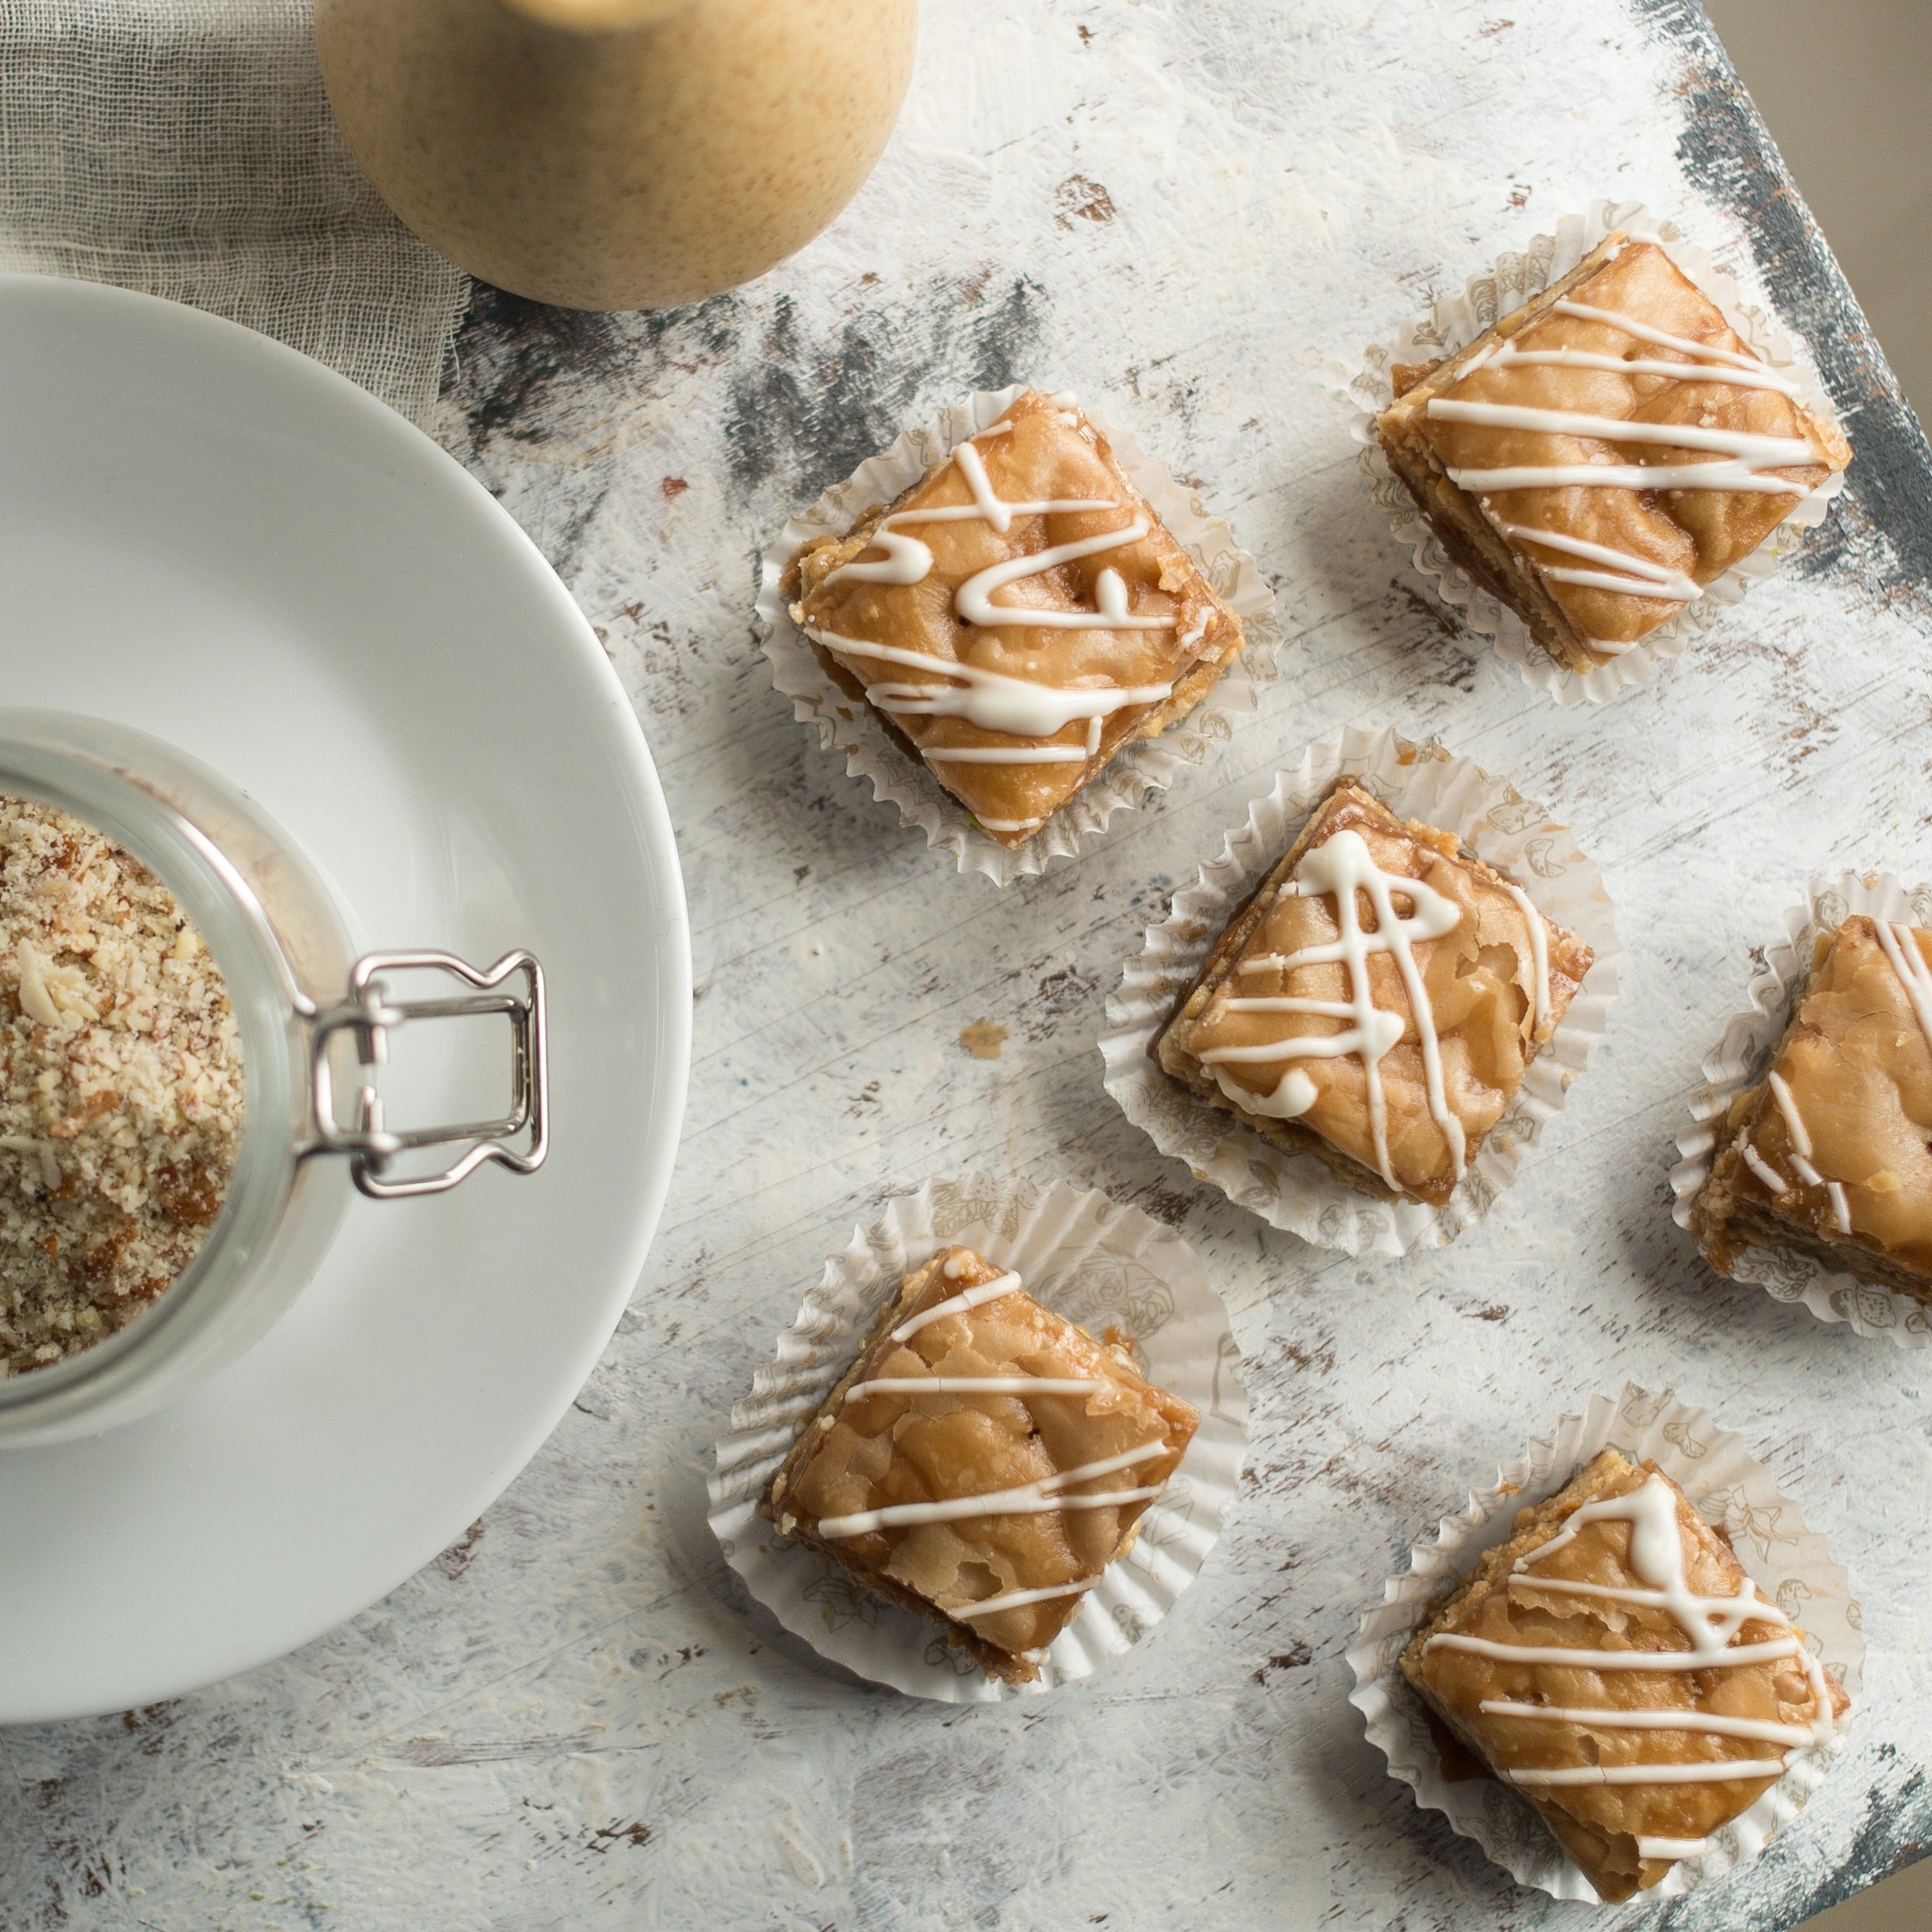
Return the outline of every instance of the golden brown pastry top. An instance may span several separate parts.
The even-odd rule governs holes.
[[[868,512],[847,536],[809,545],[796,560],[796,621],[926,760],[934,773],[1002,843],[1019,843],[1075,794],[1151,714],[1160,712],[1188,674],[1226,659],[1240,646],[1240,625],[1117,463],[1106,437],[1069,400],[1028,390],[990,427],[940,461],[891,506]],[[1090,547],[1042,570],[1028,565],[1050,549]],[[989,618],[991,611],[1040,612],[1041,623]],[[856,646],[880,644],[913,658],[882,658]],[[1062,506],[1012,513],[1004,531],[995,526],[1011,505]],[[1106,539],[1138,525],[1143,534],[1126,543]],[[1048,747],[1058,757],[1024,758]]]
[[[1076,1592],[966,1620],[960,1613],[997,1595],[1092,1582],[1120,1552],[1148,1504],[1178,1465],[1198,1421],[1192,1406],[1146,1382],[1125,1348],[1104,1343],[1035,1302],[1018,1283],[967,1247],[952,1247],[934,1258],[928,1286],[904,1310],[896,1334],[932,1308],[982,1285],[1011,1279],[1012,1291],[919,1324],[901,1341],[888,1332],[869,1349],[838,1403],[812,1425],[817,1437],[777,1504],[780,1528],[826,1544],[861,1574],[874,1573],[962,1622],[986,1642],[1016,1654],[1042,1647],[1079,1607]],[[1121,1497],[1107,1506],[969,1514],[949,1520],[884,1523],[844,1534],[841,1518],[1041,1486],[1046,1496]],[[942,1378],[1074,1381],[1093,1384],[1076,1393],[864,1390],[868,1383]],[[1069,1474],[1118,1460],[1118,1465],[1083,1477]]]
[[[1548,1038],[1588,969],[1590,949],[1546,920],[1489,868],[1463,857],[1454,836],[1415,822],[1403,823],[1364,790],[1345,784],[1326,801],[1292,879],[1281,887],[1183,1044],[1246,1111],[1298,1120],[1399,1189],[1440,1204],[1454,1189],[1460,1168],[1444,1117],[1460,1128],[1464,1160],[1501,1116],[1536,1047]],[[1382,942],[1370,892],[1355,892],[1356,917],[1366,938],[1366,991],[1381,1019],[1367,1022],[1340,1012],[1256,1010],[1244,1002],[1291,1000],[1346,1007],[1363,988],[1338,950],[1341,905],[1322,854],[1344,836],[1358,839],[1384,880],[1424,999],[1418,1006],[1405,974],[1402,950]],[[1546,998],[1537,1000],[1538,958],[1531,921],[1540,926],[1546,956]],[[1428,1045],[1434,1045],[1439,1067],[1439,1092],[1432,1090]],[[1354,1042],[1346,1052],[1315,1045],[1344,1036]],[[1292,1054],[1268,1052],[1288,1042],[1307,1042]],[[1378,1084],[1383,1117],[1379,1135],[1374,1092]],[[1426,898],[1404,886],[1418,881]]]
[[[1783,1774],[1786,1754],[1822,1742],[1846,1705],[1844,1694],[1808,1658],[1801,1634],[1753,1585],[1723,1535],[1702,1520],[1676,1485],[1652,1463],[1639,1467],[1606,1450],[1556,1499],[1520,1517],[1516,1538],[1493,1552],[1405,1654],[1404,1671],[1463,1741],[1517,1794],[1537,1805],[1604,1898],[1616,1900],[1659,1880],[1672,1862],[1747,1808]],[[1684,1656],[1683,1667],[1628,1667],[1615,1660],[1631,1652]],[[1711,1768],[1692,1781],[1660,1782],[1643,1775],[1646,1766]],[[1672,1729],[1672,1720],[1690,1715],[1718,1720],[1712,1729]]]
[[[1524,561],[1534,567],[1580,638],[1626,647],[1678,613],[1693,587],[1705,586],[1754,550],[1802,496],[1850,461],[1842,434],[1798,400],[1786,373],[1770,370],[1729,327],[1716,304],[1654,244],[1612,238],[1604,246],[1602,266],[1570,290],[1563,302],[1601,312],[1596,318],[1554,309],[1540,314],[1444,384],[1432,384],[1413,424]],[[1686,427],[1706,442],[1701,448],[1523,424],[1509,426],[1450,419],[1438,405],[1498,404],[1636,424]],[[1780,479],[1803,488],[1771,494],[1712,487],[1670,487],[1664,469],[1730,460],[1709,433],[1796,440],[1808,460],[1773,461],[1775,449],[1752,448],[1745,454],[1759,481]],[[1658,472],[1658,487],[1484,487],[1462,472],[1603,463],[1642,466]],[[1615,554],[1606,558],[1535,542],[1542,531]],[[1703,354],[1639,336],[1626,322],[1703,347]],[[1653,595],[1575,580],[1576,572],[1644,585]],[[1609,362],[1528,361],[1552,352]]]
[[[1729,1177],[1732,1191],[1831,1240],[1850,1240],[1932,1276],[1932,933],[1853,915],[1832,934],[1773,1068],[1784,1094],[1768,1079],[1750,1112],[1742,1142],[1756,1159],[1741,1158]]]

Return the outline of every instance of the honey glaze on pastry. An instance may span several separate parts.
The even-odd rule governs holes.
[[[1130,740],[1156,735],[1200,700],[1242,646],[1240,625],[1115,462],[1105,438],[1067,398],[1026,391],[988,428],[960,444],[888,508],[872,511],[844,537],[809,544],[795,562],[787,587],[798,594],[791,611],[836,681],[869,704],[999,843],[1018,846],[1093,778]]]
[[[1673,1860],[1702,1853],[1710,1833],[1745,1810],[1786,1770],[1790,1753],[1828,1742],[1846,1705],[1787,1615],[1760,1593],[1720,1534],[1701,1522],[1676,1486],[1652,1464],[1640,1469],[1606,1450],[1558,1498],[1520,1518],[1516,1540],[1486,1556],[1478,1572],[1419,1634],[1402,1660],[1410,1682],[1498,1777],[1535,1805],[1606,1900],[1657,1883]]]
[[[1850,460],[1842,434],[1806,406],[1792,377],[1763,362],[1730,328],[1718,306],[1654,244],[1612,235],[1572,273],[1442,364],[1403,372],[1401,392],[1378,423],[1388,459],[1451,552],[1516,610],[1556,660],[1582,672],[1625,652],[1705,594],[1705,587],[1755,550],[1800,501]]]
[[[909,1276],[854,1368],[823,1403],[775,1479],[766,1506],[784,1534],[822,1551],[874,1592],[940,1622],[950,1641],[996,1676],[1019,1683],[1037,1676],[1046,1646],[1078,1610],[1081,1600],[1132,1540],[1145,1508],[1160,1496],[1198,1420],[1191,1406],[1146,1382],[1124,1346],[1101,1342],[1036,1304],[1017,1274],[996,1269],[968,1248],[952,1247]]]
[[[1232,922],[1155,1050],[1165,1070],[1280,1144],[1316,1154],[1352,1184],[1439,1205],[1447,1200],[1580,987],[1592,958],[1581,940],[1547,922],[1520,887],[1462,851],[1454,836],[1394,816],[1364,790],[1345,782],[1313,816],[1291,852]]]
[[[1719,1272],[1729,1272],[1742,1248],[1754,1245],[1794,1249],[1888,1287],[1932,1299],[1932,932],[1856,914],[1820,939],[1809,976],[1762,1082],[1736,1097],[1724,1126],[1726,1138],[1692,1208],[1691,1230]]]

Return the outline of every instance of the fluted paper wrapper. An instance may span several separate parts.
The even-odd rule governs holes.
[[[1260,688],[1274,679],[1280,634],[1271,592],[1253,558],[1235,543],[1232,531],[1126,431],[1087,408],[1084,412],[1106,437],[1120,466],[1243,624],[1245,647],[1200,704],[1160,735],[1125,746],[1098,776],[1017,848],[1004,848],[978,828],[964,806],[888,734],[878,716],[828,677],[779,588],[785,570],[806,544],[846,532],[871,506],[890,502],[957,446],[992,424],[1028,384],[977,393],[898,439],[790,522],[762,554],[757,608],[760,638],[778,689],[791,698],[796,718],[815,728],[821,748],[842,751],[849,772],[870,782],[875,799],[896,807],[902,822],[923,830],[932,848],[951,853],[960,872],[979,872],[1000,886],[1044,872],[1052,859],[1076,854],[1119,811],[1136,808],[1150,790],[1168,788],[1184,766],[1200,763],[1210,745],[1231,736],[1234,715],[1254,709]]]
[[[1226,1312],[1202,1263],[1169,1228],[1099,1192],[977,1177],[935,1181],[886,1205],[880,1219],[826,1262],[824,1272],[716,1446],[710,1521],[727,1560],[765,1608],[825,1658],[907,1694],[950,1703],[991,1702],[1039,1694],[1094,1672],[1138,1642],[1169,1613],[1216,1543],[1246,1457],[1247,1402]],[[1165,1491],[1141,1517],[1135,1541],[1082,1600],[1081,1610],[1050,1645],[1036,1682],[1016,1687],[991,1678],[931,1622],[874,1596],[828,1559],[782,1537],[758,1507],[796,1436],[856,1358],[878,1313],[908,1273],[954,1243],[971,1246],[994,1265],[1017,1272],[1036,1301],[1097,1335],[1112,1324],[1130,1340],[1144,1374],[1199,1411],[1201,1424]]]
[[[1308,749],[1250,808],[1245,825],[1228,834],[1220,857],[1201,868],[1197,884],[1175,895],[1167,919],[1150,928],[1107,1005],[1108,1030],[1100,1042],[1108,1091],[1160,1149],[1270,1223],[1324,1247],[1395,1256],[1446,1242],[1486,1212],[1556,1112],[1600,1038],[1617,985],[1619,950],[1613,911],[1598,868],[1540,805],[1523,798],[1513,784],[1435,743],[1352,729]],[[1229,920],[1262,876],[1285,854],[1320,801],[1342,777],[1353,779],[1395,813],[1456,834],[1478,856],[1516,884],[1545,916],[1591,946],[1594,962],[1562,1022],[1529,1066],[1520,1088],[1445,1207],[1378,1200],[1350,1186],[1312,1156],[1288,1153],[1168,1076],[1149,1051]]]
[[[1847,873],[1810,881],[1804,902],[1784,914],[1784,938],[1766,948],[1748,987],[1748,1010],[1732,1015],[1701,1068],[1707,1084],[1690,1102],[1691,1122],[1676,1137],[1680,1159],[1670,1171],[1676,1223],[1688,1228],[1694,1198],[1710,1172],[1730,1102],[1739,1091],[1762,1079],[1790,1021],[1792,1004],[1808,977],[1816,940],[1855,914],[1921,928],[1932,927],[1932,886],[1906,887],[1891,873],[1860,875]],[[1861,1336],[1887,1338],[1898,1347],[1916,1350],[1932,1345],[1932,1306],[1916,1297],[1831,1269],[1816,1257],[1788,1249],[1750,1246],[1738,1255],[1731,1277],[1759,1285],[1779,1302],[1800,1302],[1821,1321],[1847,1323]]]
[[[1804,1629],[1808,1647],[1856,1704],[1864,1650],[1859,1608],[1846,1574],[1738,1435],[1718,1427],[1708,1412],[1677,1400],[1670,1388],[1654,1393],[1627,1384],[1618,1396],[1594,1396],[1582,1415],[1564,1415],[1550,1439],[1532,1439],[1521,1456],[1500,1468],[1496,1485],[1442,1521],[1435,1535],[1413,1546],[1406,1569],[1384,1582],[1382,1604],[1364,1614],[1347,1658],[1357,1682],[1349,1701],[1365,1715],[1367,1736],[1422,1806],[1441,1811],[1519,1882],[1562,1898],[1598,1904],[1598,1894],[1534,1812],[1492,1778],[1448,1780],[1421,1704],[1401,1673],[1399,1658],[1426,1615],[1489,1548],[1509,1538],[1517,1511],[1548,1499],[1602,1449],[1614,1446],[1632,1462],[1653,1461],[1678,1484],[1700,1515],[1726,1534],[1741,1564],[1776,1605]],[[1706,1854],[1678,1862],[1642,1900],[1681,1894],[1754,1857],[1806,1802],[1840,1745],[1835,1737],[1828,1745],[1794,1752],[1782,1778],[1736,1820],[1712,1834]]]
[[[1652,677],[1802,543],[1804,531],[1821,523],[1845,481],[1841,472],[1800,500],[1758,549],[1703,589],[1703,596],[1630,649],[1585,674],[1561,667],[1533,638],[1522,620],[1456,564],[1421,516],[1408,490],[1389,467],[1376,436],[1375,417],[1393,400],[1392,366],[1429,363],[1457,352],[1576,266],[1612,231],[1661,244],[1675,265],[1714,302],[1735,333],[1772,368],[1790,373],[1798,382],[1802,403],[1828,422],[1838,418],[1810,368],[1798,361],[1792,340],[1762,310],[1745,303],[1738,284],[1669,222],[1658,220],[1640,203],[1599,201],[1557,223],[1555,234],[1536,236],[1522,253],[1504,253],[1460,293],[1442,298],[1384,342],[1372,345],[1346,394],[1355,410],[1352,431],[1363,448],[1359,464],[1420,575],[1473,632],[1490,640],[1501,658],[1516,668],[1526,683],[1564,705],[1605,702]]]

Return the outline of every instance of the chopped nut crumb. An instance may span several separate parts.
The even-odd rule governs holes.
[[[150,1307],[198,1252],[225,1196],[238,1150],[244,1103],[240,1036],[221,976],[172,894],[140,863],[96,830],[50,806],[0,796],[0,1378],[78,1354]]]

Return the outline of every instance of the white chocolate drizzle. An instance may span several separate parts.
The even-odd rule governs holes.
[[[1673,350],[1701,361],[1709,361],[1749,373],[1770,377],[1776,386],[1786,386],[1796,395],[1796,387],[1776,375],[1759,358],[1747,352],[1730,350],[1712,344],[1672,334],[1622,313],[1586,304],[1565,298],[1552,304],[1554,312],[1612,326],[1640,340]]]
[[[1616,1765],[1506,1770],[1509,1781],[1520,1786],[1572,1786],[1726,1783],[1782,1776],[1785,1762],[1782,1757],[1765,1760],[1724,1760],[1700,1763]]]
[[[1787,1084],[1774,1069],[1768,1076],[1768,1084],[1784,1120],[1791,1144],[1790,1162],[1798,1178],[1806,1184],[1826,1189],[1836,1224],[1840,1232],[1852,1232],[1848,1201],[1842,1183],[1826,1180],[1813,1162],[1814,1147],[1808,1130]]]
[[[1657,490],[1719,490],[1741,494],[1808,494],[1809,486],[1761,473],[1779,467],[1814,466],[1822,460],[1808,440],[1691,424],[1659,424],[1551,409],[1438,397],[1427,405],[1431,418],[1490,427],[1591,438],[1610,443],[1645,443],[1714,454],[1715,462],[1651,465],[1582,463],[1448,470],[1450,479],[1465,489],[1484,493],[1574,486]],[[1692,359],[1683,364],[1621,358],[1579,350],[1523,350],[1510,341],[1479,367],[1566,366],[1774,388],[1795,398],[1797,388],[1755,356],[1670,334],[1624,314],[1564,299],[1552,304],[1554,312],[1613,326],[1639,340],[1674,350]],[[1660,594],[1615,583],[1594,585],[1639,596]]]
[[[1669,1712],[1588,1707],[1576,1708],[1494,1700],[1482,1701],[1478,1708],[1483,1713],[1535,1720],[1571,1723],[1600,1730],[1659,1730],[1712,1735],[1754,1742],[1780,1743],[1796,1748],[1816,1742],[1814,1731],[1808,1726],[1693,1712]]]
[[[1087,1396],[1098,1393],[1106,1384],[1098,1378],[1037,1377],[1024,1375],[987,1377],[932,1376],[878,1377],[856,1384],[848,1389],[843,1400],[848,1403],[869,1395],[974,1394]]]
[[[1748,1138],[1741,1138],[1738,1144],[1739,1154],[1747,1166],[1774,1195],[1781,1195],[1789,1191],[1787,1185],[1781,1175],[1766,1161]]]
[[[1712,452],[1753,469],[1810,464],[1816,460],[1807,440],[1722,428],[1604,416],[1544,406],[1436,398],[1428,404],[1428,413],[1434,418],[1487,427]]]
[[[1379,1063],[1407,1030],[1401,1015],[1376,1006],[1367,966],[1371,954],[1390,956],[1406,991],[1424,1059],[1429,1110],[1448,1146],[1456,1181],[1466,1172],[1466,1137],[1460,1121],[1448,1108],[1432,1009],[1413,950],[1414,940],[1442,938],[1460,924],[1461,908],[1421,880],[1381,871],[1360,833],[1344,829],[1304,854],[1286,892],[1334,898],[1338,940],[1286,955],[1265,955],[1240,962],[1237,972],[1291,971],[1300,967],[1340,962],[1346,968],[1349,998],[1342,1002],[1288,996],[1222,998],[1220,1011],[1313,1015],[1350,1022],[1343,1030],[1327,1035],[1300,1036],[1265,1045],[1208,1048],[1198,1057],[1240,1106],[1285,1118],[1298,1101],[1314,1102],[1312,1082],[1291,1086],[1288,1078],[1261,1104],[1244,1090],[1230,1088],[1217,1070],[1223,1064],[1261,1064],[1355,1054],[1364,1066],[1376,1168],[1388,1186],[1397,1186],[1388,1150],[1387,1109]],[[1367,896],[1377,922],[1373,933],[1362,930],[1357,892]],[[1398,892],[1410,901],[1410,914],[1398,916],[1393,901]]]
[[[1165,1484],[1111,1492],[1069,1496],[1060,1493],[1068,1484],[1099,1478],[1170,1452],[1165,1440],[1154,1440],[1120,1453],[1006,1490],[928,1502],[896,1504],[819,1520],[818,1534],[835,1540],[890,1528],[916,1526],[1000,1514],[1030,1514],[1122,1506],[1158,1496]]]
[[[1686,602],[1702,598],[1703,590],[1689,576],[1627,552],[1550,530],[1501,522],[1496,526],[1504,536],[1520,544],[1531,543],[1611,567],[1616,573],[1539,564],[1538,572],[1547,579],[1657,601]]]
[[[957,1620],[971,1620],[1066,1596],[1083,1594],[1094,1588],[1100,1579],[1097,1578],[1030,1589],[1014,1589],[981,1600],[973,1604],[948,1611],[947,1614]]]
[[[1709,1849],[1708,1838],[1684,1838],[1640,1835],[1637,1840],[1639,1857],[1642,1860],[1674,1862],[1679,1859],[1701,1856]]]
[[[1515,1562],[1509,1586],[1664,1610],[1684,1635],[1688,1648],[1661,1652],[1515,1645],[1444,1632],[1431,1636],[1426,1648],[1460,1650],[1503,1662],[1577,1669],[1684,1672],[1731,1668],[1793,1658],[1801,1660],[1813,1698],[1814,1721],[1807,1727],[1696,1712],[1672,1712],[1540,1706],[1502,1700],[1484,1700],[1478,1708],[1486,1714],[1605,1729],[1674,1730],[1803,1748],[1823,1743],[1834,1727],[1830,1695],[1821,1667],[1802,1645],[1784,1611],[1760,1598],[1747,1576],[1735,1596],[1704,1597],[1689,1588],[1676,1492],[1661,1476],[1653,1473],[1634,1491],[1583,1505],[1572,1513],[1559,1533]],[[1783,1754],[1774,1759],[1722,1759],[1683,1764],[1592,1765],[1550,1768],[1500,1767],[1506,1780],[1522,1788],[1726,1783],[1781,1777],[1787,1763]],[[1646,1588],[1630,1588],[1528,1575],[1530,1568],[1568,1545],[1588,1524],[1612,1520],[1630,1524],[1627,1565]],[[1732,1641],[1750,1622],[1784,1629],[1784,1637],[1743,1644]],[[1664,1858],[1696,1855],[1694,1850],[1642,1852]],[[1702,1846],[1702,1840],[1646,1840],[1649,1843]]]
[[[890,1331],[890,1340],[902,1343],[932,1322],[948,1316],[967,1312],[973,1309],[1022,1288],[1023,1280],[1018,1274],[1009,1271],[989,1281],[965,1289],[911,1316]]]
[[[1928,968],[1912,928],[1903,925],[1883,921],[1874,921],[1880,943],[1906,994],[1928,1048],[1932,1048],[1932,970]]]
[[[1010,432],[1013,424],[1004,420],[956,446],[950,458],[972,494],[970,503],[907,509],[886,515],[874,529],[868,543],[886,554],[868,561],[856,560],[827,574],[821,589],[847,580],[908,587],[923,581],[934,566],[930,548],[900,526],[916,523],[983,521],[1004,536],[1016,518],[1124,510],[1130,520],[1120,528],[1007,560],[975,573],[956,588],[952,607],[962,622],[978,628],[1018,626],[1045,630],[1165,631],[1177,628],[1174,618],[1132,613],[1125,580],[1114,568],[1102,568],[1095,579],[1093,611],[1055,610],[994,602],[994,592],[1025,578],[1144,540],[1151,527],[1145,517],[1113,499],[1006,500],[997,494],[976,445],[979,438]],[[1159,704],[1172,694],[1172,682],[1144,686],[1055,687],[981,669],[963,662],[872,643],[807,627],[814,640],[834,651],[935,673],[953,682],[940,685],[883,681],[867,684],[867,699],[889,715],[962,718],[980,729],[1015,737],[1049,739],[1077,718],[1089,722],[1084,746],[938,747],[921,752],[928,764],[1042,765],[1088,764],[1100,754],[1102,719],[1125,707]],[[980,816],[978,824],[994,832],[1031,831],[1042,819],[996,820]],[[1180,640],[1185,646],[1198,640],[1198,631]]]

